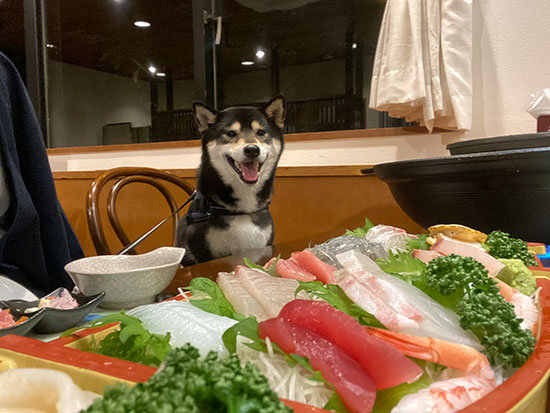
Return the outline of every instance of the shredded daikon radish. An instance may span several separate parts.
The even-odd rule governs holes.
[[[269,356],[271,356],[271,358],[274,354],[272,344],[271,346],[271,341],[269,337],[265,337],[267,338],[265,339],[268,352]]]
[[[239,336],[237,338],[237,353],[243,365],[249,362],[258,367],[261,373],[266,376],[272,389],[282,398],[322,408],[328,401],[334,392],[333,388],[329,387],[323,382],[310,380],[312,373],[301,366],[297,364],[291,368],[287,363],[284,356],[274,353],[272,345],[267,337],[266,344],[268,349],[268,353],[258,352],[243,344],[250,341],[246,338]]]
[[[539,298],[540,294],[539,294],[542,289],[542,287],[537,287],[535,291],[531,296],[534,302],[534,304],[538,306],[539,304]]]

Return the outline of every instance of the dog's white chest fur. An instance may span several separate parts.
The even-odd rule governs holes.
[[[206,240],[214,256],[232,255],[240,251],[257,248],[261,248],[267,246],[273,229],[269,226],[263,229],[253,223],[250,216],[246,215],[239,215],[232,218],[229,223],[229,227],[224,229],[212,228],[208,229],[206,236]]]

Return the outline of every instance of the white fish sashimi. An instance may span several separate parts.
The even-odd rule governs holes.
[[[386,251],[404,250],[406,248],[408,235],[406,231],[403,229],[385,225],[376,225],[368,231],[365,237],[366,241],[375,242],[381,244]]]
[[[228,300],[233,306],[238,313],[248,316],[255,316],[258,321],[263,321],[269,318],[269,316],[264,308],[261,304],[246,288],[242,281],[234,275],[224,272],[219,272],[216,282]]]
[[[355,301],[351,295],[358,297],[356,303],[367,311],[368,305],[365,301],[373,301],[368,298],[376,295],[378,299],[378,306],[383,308],[372,314],[382,322],[386,313],[396,313],[402,316],[394,319],[396,323],[385,326],[393,330],[412,335],[433,337],[470,346],[479,350],[483,348],[477,339],[472,333],[461,328],[458,315],[451,310],[444,307],[417,288],[396,277],[386,273],[382,270],[368,257],[356,251],[348,251],[337,256],[338,260],[353,279],[352,281],[344,276],[338,282],[342,289]],[[403,317],[408,321],[403,323]],[[357,290],[353,291],[352,287]]]
[[[308,294],[302,291],[295,297],[295,291],[299,285],[298,280],[274,277],[262,271],[242,266],[237,266],[235,270],[235,275],[243,284],[250,293],[260,302],[270,318],[278,316],[280,311],[285,304],[297,298],[308,299]]]
[[[172,347],[179,347],[189,343],[199,349],[200,354],[204,356],[211,351],[217,352],[221,358],[227,356],[228,352],[223,343],[222,338],[223,332],[238,322],[233,319],[212,314],[202,310],[187,302],[173,300],[161,303],[144,305],[131,310],[128,314],[141,320],[145,328],[154,334],[166,334],[168,331],[171,335],[170,343]]]

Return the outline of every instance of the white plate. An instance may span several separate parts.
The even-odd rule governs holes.
[[[7,276],[0,275],[0,300],[5,300],[20,299],[28,301],[38,300],[39,298],[29,290],[18,283],[6,277]]]

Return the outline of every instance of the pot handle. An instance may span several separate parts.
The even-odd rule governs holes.
[[[374,168],[363,168],[365,169],[361,169],[361,173],[364,175],[371,176],[375,176]]]

